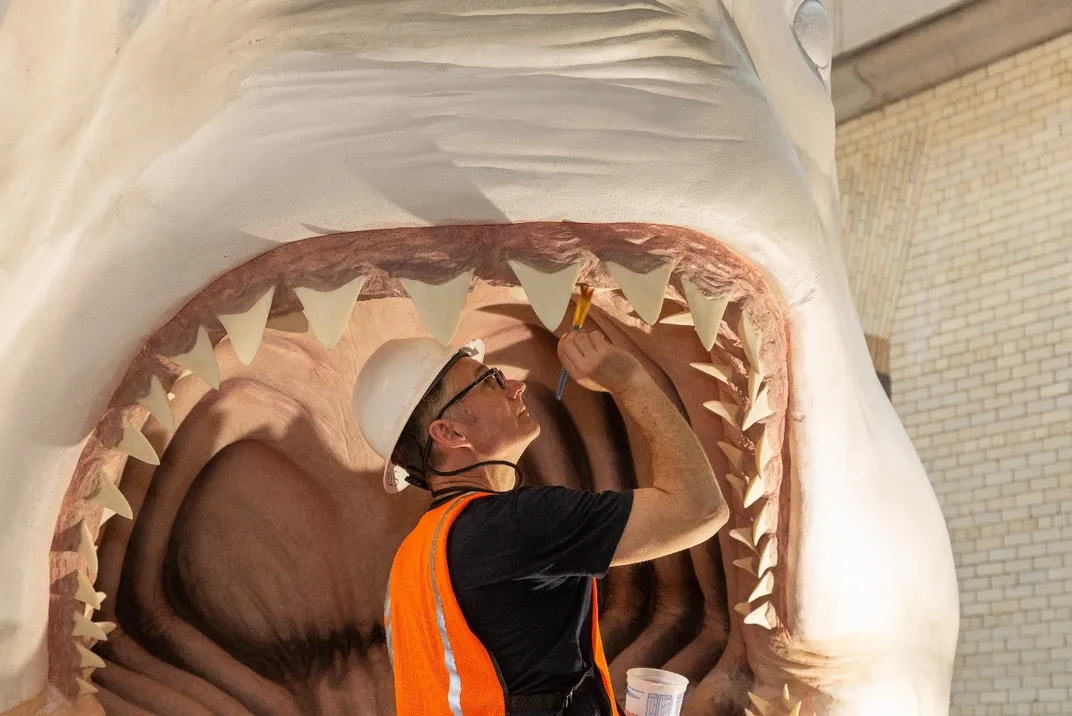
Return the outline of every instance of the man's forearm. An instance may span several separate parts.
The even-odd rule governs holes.
[[[687,498],[690,505],[707,517],[724,513],[727,508],[709,461],[691,427],[670,400],[646,373],[640,373],[621,393],[616,396],[623,410],[635,423],[647,442],[652,461],[654,487],[668,493]]]

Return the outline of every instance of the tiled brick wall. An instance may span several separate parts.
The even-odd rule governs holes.
[[[867,332],[889,342],[893,401],[929,473],[950,527],[961,589],[961,635],[954,677],[952,715],[1072,714],[1072,260],[1072,35],[1068,35],[839,127],[838,156],[845,208],[850,275]]]

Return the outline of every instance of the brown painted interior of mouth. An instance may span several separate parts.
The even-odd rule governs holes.
[[[529,484],[565,484],[592,490],[625,489],[652,483],[643,441],[609,397],[570,385],[561,404],[553,399],[559,371],[554,340],[518,292],[508,258],[548,271],[581,260],[581,282],[616,287],[596,256],[643,273],[670,259],[677,262],[662,315],[685,311],[680,280],[685,277],[711,294],[732,297],[715,348],[706,353],[691,327],[643,324],[619,292],[598,293],[589,321],[617,344],[634,352],[686,415],[708,453],[734,515],[718,537],[695,549],[643,565],[613,569],[604,581],[602,627],[616,687],[623,692],[626,668],[659,665],[687,675],[692,683],[685,714],[742,713],[754,678],[777,680],[766,659],[786,630],[745,627],[731,606],[746,600],[757,579],[730,563],[748,552],[726,533],[750,524],[749,514],[724,478],[729,463],[716,444],[723,440],[744,449],[744,470],[751,468],[757,435],[766,430],[774,458],[767,468],[767,498],[779,518],[773,605],[780,616],[788,613],[784,573],[789,494],[784,436],[788,391],[784,321],[774,295],[759,274],[716,240],[682,228],[637,224],[546,223],[397,229],[322,236],[279,247],[218,278],[158,329],[134,360],[82,454],[61,510],[51,553],[50,681],[72,696],[75,676],[91,677],[108,713],[393,713],[393,693],[382,628],[382,597],[393,552],[428,504],[427,494],[413,489],[392,497],[379,484],[379,460],[364,443],[349,410],[353,382],[366,357],[386,338],[428,334],[397,278],[440,283],[472,267],[476,272],[456,340],[482,336],[489,347],[486,362],[527,381],[526,406],[544,430],[521,464]],[[332,289],[360,275],[368,277],[341,343],[327,352],[311,334],[268,329],[256,359],[248,368],[236,360],[216,315],[243,311],[274,284],[273,318],[301,310],[292,288]],[[93,619],[118,623],[107,642],[80,641],[105,659],[105,669],[80,669],[70,630],[72,614],[85,606],[73,599],[76,569],[86,569],[77,549],[83,519],[100,546],[95,588],[109,595]],[[743,433],[702,407],[703,401],[720,400],[747,408],[747,361],[736,330],[743,309],[764,337],[762,353],[773,416]],[[164,357],[189,350],[198,325],[204,325],[214,342],[223,382],[217,392]],[[101,471],[117,482],[135,512],[133,522],[116,517],[101,525],[101,509],[87,502]],[[134,403],[156,375],[171,393],[176,430],[170,433]],[[162,457],[159,468],[112,451],[124,421],[140,427]],[[691,367],[689,363],[716,363],[732,368],[732,388]]]

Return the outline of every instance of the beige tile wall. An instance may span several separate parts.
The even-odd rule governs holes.
[[[838,158],[845,213],[850,272],[866,331],[889,342],[893,401],[931,477],[949,524],[961,587],[961,634],[954,680],[952,714],[1072,714],[1072,260],[1072,35],[1068,35],[839,127]]]

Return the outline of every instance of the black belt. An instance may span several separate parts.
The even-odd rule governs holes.
[[[536,694],[525,694],[510,696],[508,704],[508,714],[514,714],[553,711],[560,715],[570,706],[575,695],[586,680],[594,675],[594,667],[590,667],[580,678],[576,684],[567,692],[555,692]]]

